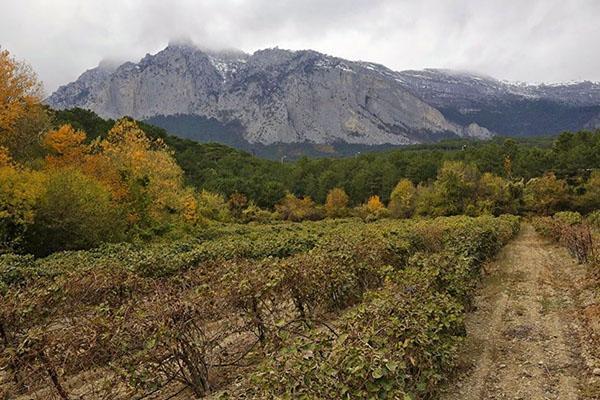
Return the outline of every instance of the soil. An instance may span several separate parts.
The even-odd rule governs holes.
[[[439,398],[446,400],[513,399],[551,399],[577,400],[600,399],[600,376],[594,374],[600,373],[599,346],[600,331],[597,327],[600,313],[595,286],[590,284],[590,275],[586,266],[577,264],[564,249],[541,238],[530,225],[524,224],[518,237],[506,246],[492,263],[486,267],[486,275],[480,292],[475,301],[475,310],[467,316],[467,336],[457,375]]]

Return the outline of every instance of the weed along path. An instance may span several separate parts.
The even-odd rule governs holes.
[[[462,354],[459,376],[445,390],[441,398],[445,400],[512,399],[556,399],[567,400],[598,398],[585,395],[590,372],[581,355],[581,329],[578,320],[578,294],[576,286],[585,276],[585,267],[576,264],[563,249],[542,239],[529,224],[523,224],[520,235],[505,247],[494,262],[487,267],[483,288],[475,301],[475,310],[467,316],[467,336],[464,354]]]

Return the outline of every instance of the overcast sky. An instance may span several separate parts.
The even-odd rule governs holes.
[[[32,64],[50,93],[59,85],[73,80],[86,69],[96,66],[101,59],[138,60],[145,54],[159,52],[172,38],[187,38],[204,47],[233,47],[248,51],[275,46],[292,49],[312,49],[349,59],[378,62],[396,70],[432,67],[478,71],[502,79],[535,82],[552,82],[574,80],[600,80],[600,0],[139,0],[0,0],[0,46],[9,49],[16,57]]]

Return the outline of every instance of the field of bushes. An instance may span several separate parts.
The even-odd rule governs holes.
[[[543,236],[561,244],[568,249],[569,253],[581,264],[585,263],[589,264],[594,268],[600,266],[600,210],[597,210],[584,217],[579,212],[565,211],[556,213],[552,216],[542,216],[534,217],[532,221],[536,231]]]
[[[173,396],[235,398],[405,398],[431,398],[453,364],[465,331],[463,318],[480,275],[480,267],[518,231],[518,217],[457,217],[416,220],[384,220],[368,223],[355,218],[293,224],[230,225],[206,231],[202,238],[166,244],[109,244],[93,250],[64,252],[37,259],[22,255],[0,256],[0,398],[67,399],[136,399]]]

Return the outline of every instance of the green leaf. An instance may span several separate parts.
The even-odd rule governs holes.
[[[395,362],[391,361],[386,363],[386,368],[391,372],[395,372],[398,366],[399,365]]]
[[[154,348],[156,344],[156,338],[152,338],[146,342],[146,346],[144,347],[149,350]]]
[[[377,367],[372,373],[372,375],[374,379],[378,379],[384,376],[385,375],[385,371],[381,367]]]
[[[347,339],[348,338],[348,334],[342,334],[338,336],[336,340],[336,346],[341,346]]]

